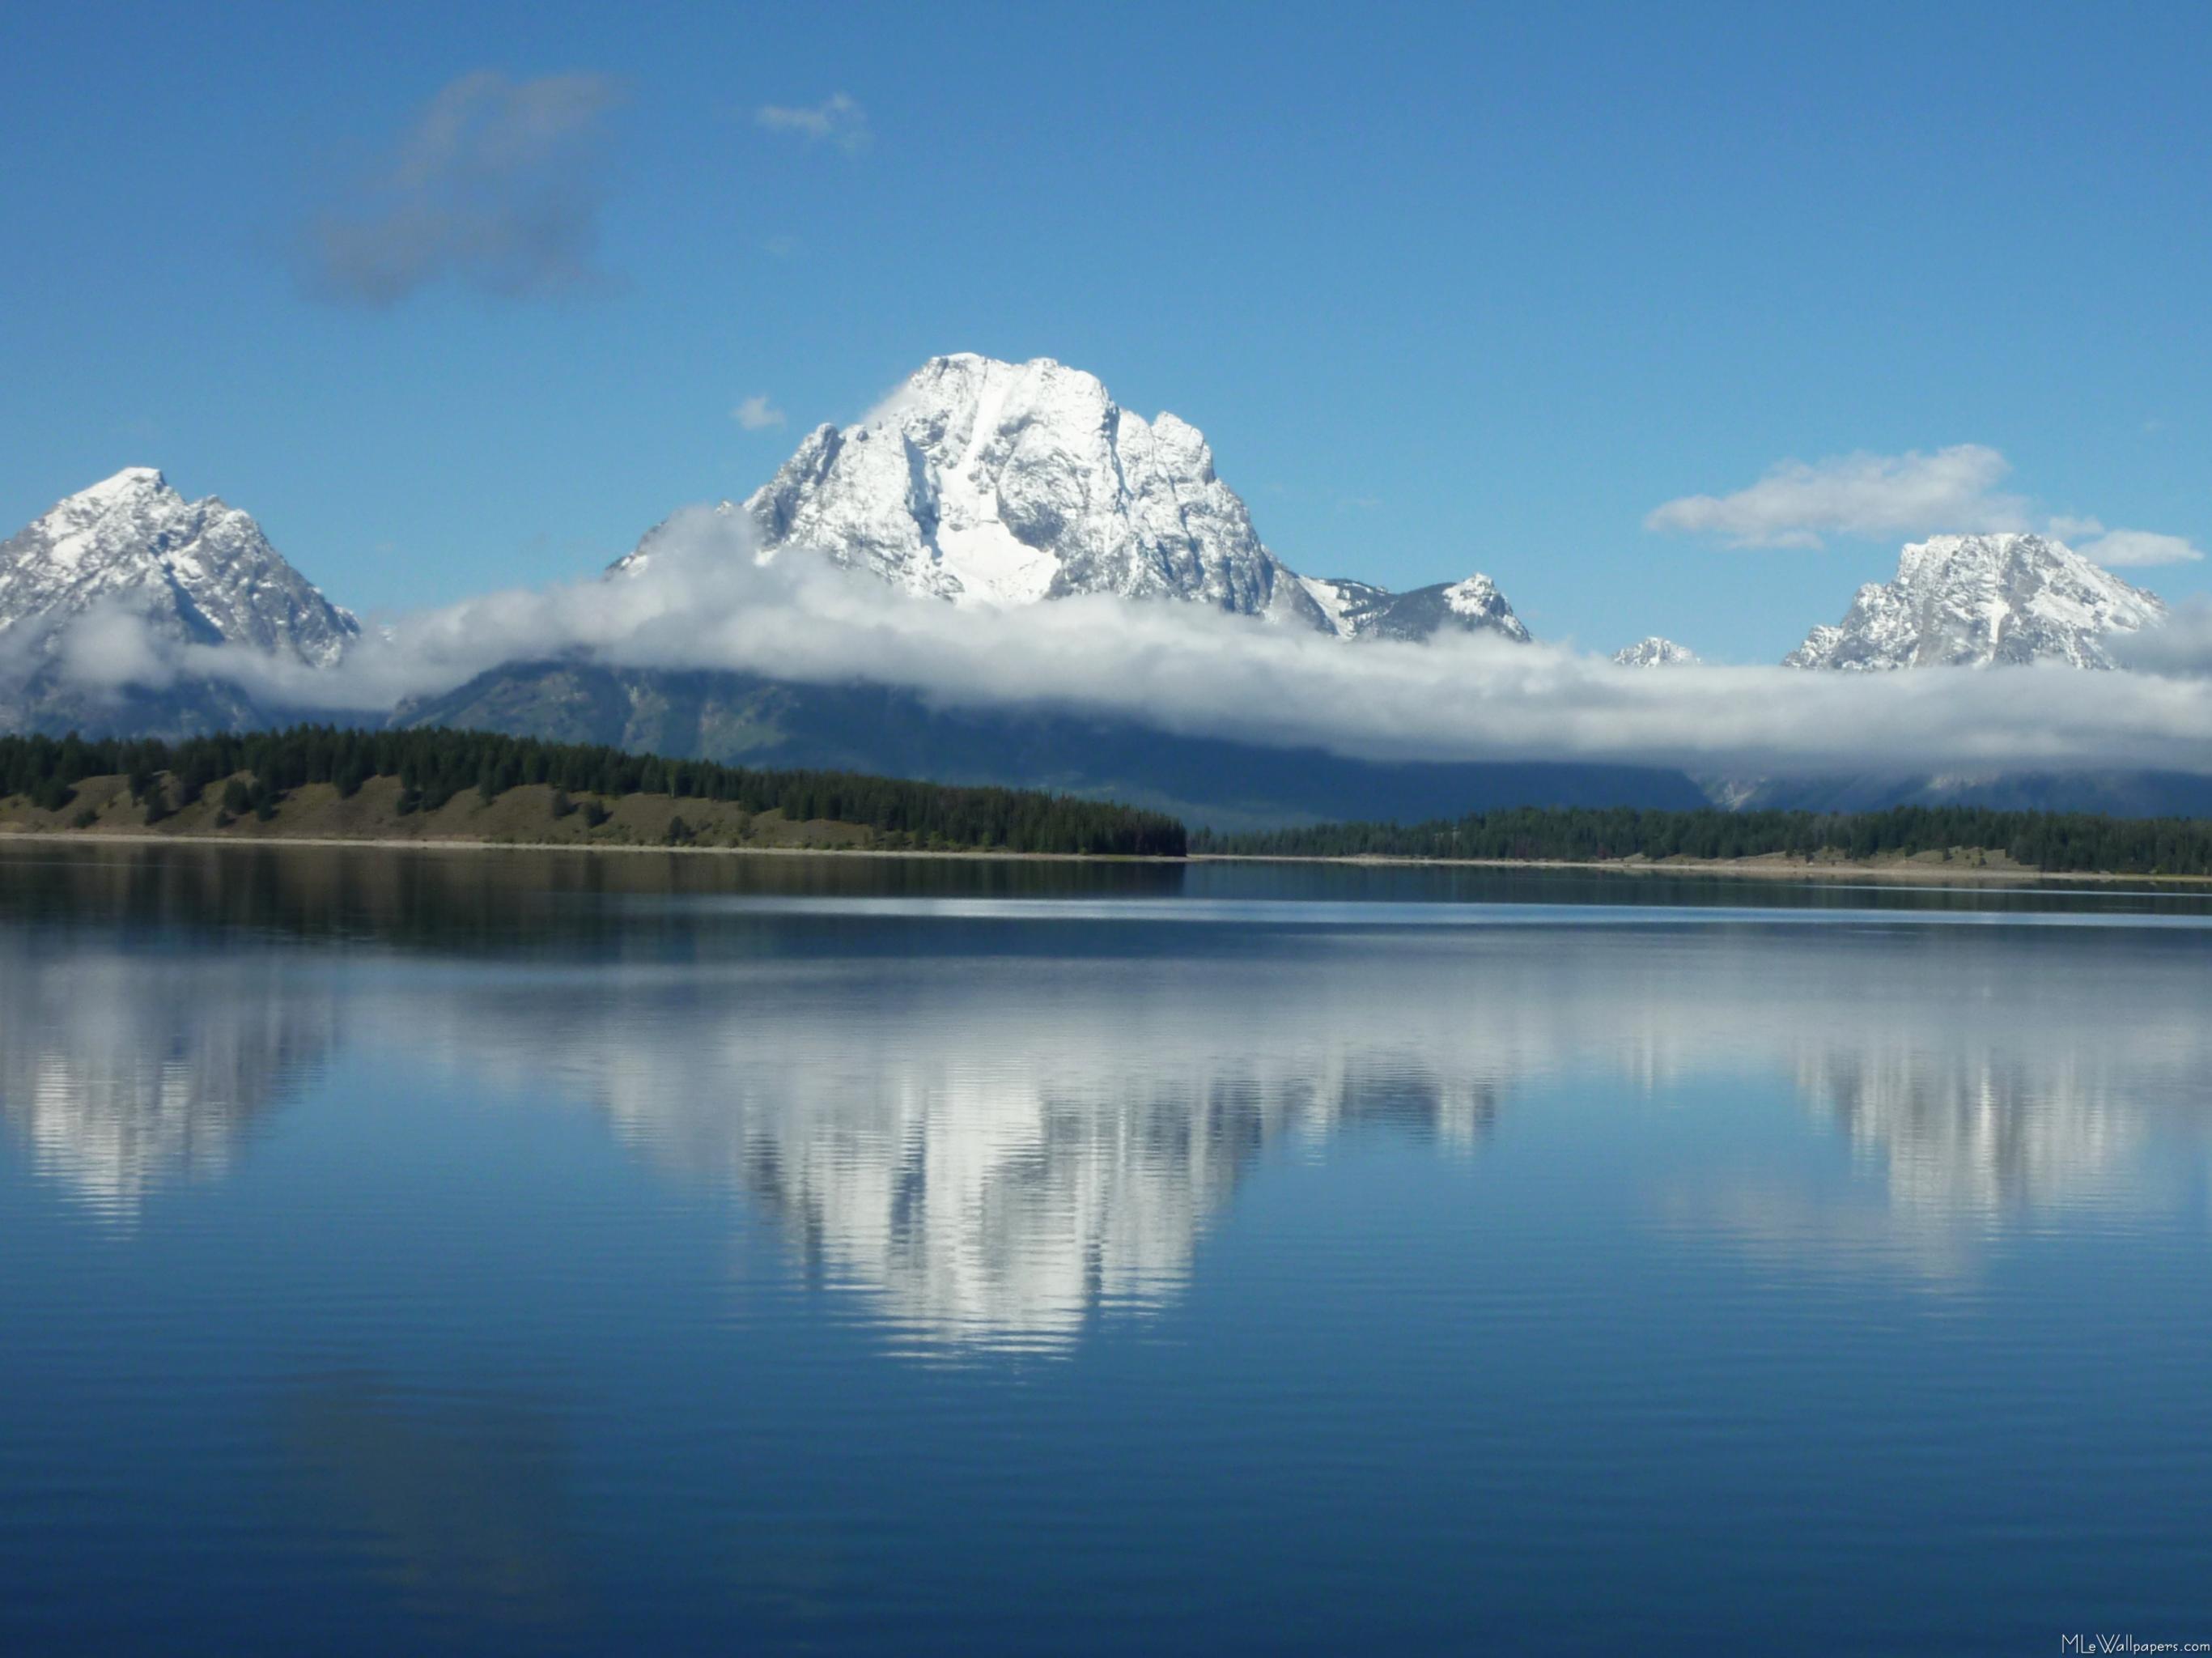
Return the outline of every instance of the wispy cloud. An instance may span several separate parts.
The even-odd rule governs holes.
[[[2011,470],[2002,454],[1984,445],[1961,444],[1936,450],[1887,456],[1863,452],[1810,463],[1792,460],[1778,463],[1756,483],[1725,496],[1695,495],[1668,501],[1647,515],[1645,527],[1654,531],[1715,536],[1739,546],[1820,547],[1828,535],[1889,537],[1941,531],[1969,532],[2026,528],[2027,503],[1996,487]]]
[[[849,95],[841,90],[813,106],[763,105],[755,113],[756,124],[765,130],[796,134],[811,143],[830,143],[850,155],[858,155],[870,145],[873,136],[865,109]]]
[[[2100,565],[2117,568],[2149,567],[2201,561],[2206,554],[2185,536],[2116,527],[2074,542],[2075,549]]]
[[[1714,536],[1735,546],[1820,547],[1832,535],[1876,538],[2034,529],[2068,543],[2098,564],[2112,567],[2149,567],[2202,560],[2205,554],[2184,536],[2108,527],[2094,516],[2060,515],[2038,518],[2028,498],[1998,488],[2012,469],[2002,454],[1988,446],[1965,443],[1928,453],[1915,451],[1892,456],[1860,453],[1813,463],[1784,460],[1754,485],[1725,496],[1689,496],[1666,503],[1646,516],[1645,527],[1654,531]]]
[[[783,426],[787,419],[785,411],[773,405],[766,394],[755,394],[745,398],[732,411],[732,417],[745,431],[757,431]]]
[[[342,302],[386,307],[446,278],[502,298],[546,297],[595,290],[608,281],[597,265],[605,117],[623,99],[620,84],[605,75],[569,74],[518,82],[491,70],[465,76],[442,88],[400,138],[385,163],[309,223],[301,240],[301,276],[310,292]]]

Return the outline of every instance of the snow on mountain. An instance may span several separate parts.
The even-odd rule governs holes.
[[[53,637],[61,627],[90,612],[113,607],[143,617],[161,634],[181,642],[240,645],[323,667],[334,663],[361,630],[352,614],[331,604],[273,548],[252,517],[213,497],[187,503],[154,468],[129,468],[64,500],[0,546],[0,638]]]
[[[1528,643],[1530,633],[1489,576],[1478,572],[1458,583],[1439,583],[1401,593],[1347,578],[1297,578],[1342,637],[1419,640],[1451,631],[1492,632],[1517,643]]]
[[[1243,502],[1218,479],[1203,435],[1170,413],[1149,422],[1117,406],[1096,377],[1045,358],[1016,365],[970,354],[933,358],[858,425],[817,429],[772,480],[744,503],[767,551],[804,546],[921,594],[1006,605],[1088,593],[1193,600],[1228,611],[1322,625],[1312,600],[1259,540]]]
[[[2107,637],[2155,625],[2164,620],[2167,607],[2155,595],[2132,587],[2057,541],[2030,533],[1939,536],[1904,547],[1895,580],[1863,586],[1840,625],[1814,627],[1802,645],[1784,660],[1789,667],[1864,671],[1943,665],[1984,666],[2054,661],[2084,668],[2110,668]]]
[[[1348,637],[1423,638],[1444,627],[1486,629],[1525,641],[1527,631],[1486,576],[1397,595],[1364,583],[1301,579],[1260,541],[1244,503],[1216,474],[1211,449],[1199,430],[1170,413],[1149,421],[1117,405],[1097,377],[1046,358],[1018,364],[967,354],[933,358],[859,424],[813,430],[771,481],[743,503],[767,558],[796,547],[877,576],[909,593],[963,603],[1017,606],[1083,594],[1183,600]],[[615,569],[635,573],[651,559],[657,530]]]
[[[1694,651],[1673,641],[1656,636],[1649,636],[1613,654],[1611,660],[1615,665],[1639,668],[1654,668],[1697,665],[1702,661]]]

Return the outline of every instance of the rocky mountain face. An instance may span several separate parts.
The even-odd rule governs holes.
[[[1698,665],[1701,660],[1694,651],[1674,642],[1658,636],[1649,636],[1613,654],[1611,661],[1618,666],[1639,668],[1655,668]]]
[[[1399,593],[1347,578],[1298,578],[1340,637],[1421,641],[1447,631],[1492,632],[1516,643],[1527,643],[1532,636],[1488,576],[1478,573],[1457,583],[1440,583]]]
[[[1940,536],[1904,547],[1893,581],[1863,586],[1840,625],[1815,627],[1784,666],[1863,672],[1938,665],[1983,667],[2050,661],[2087,668],[2112,668],[2111,637],[2159,624],[2167,613],[2163,600],[2121,580],[2057,541],[2031,533]]]
[[[1212,453],[1200,431],[1168,413],[1150,422],[1116,405],[1096,377],[1046,359],[1019,365],[965,354],[931,359],[869,418],[851,428],[816,430],[770,482],[744,503],[766,549],[805,546],[919,594],[1012,605],[1095,592],[1129,598],[1174,598],[1314,625],[1304,592],[1259,539],[1243,503],[1215,474]]]
[[[360,631],[355,617],[329,601],[276,551],[252,517],[213,497],[188,502],[154,468],[130,468],[67,498],[0,546],[0,637],[49,632],[94,610],[112,605],[147,619],[160,633],[181,642],[240,645],[319,667],[333,664]]]
[[[1148,421],[1115,404],[1097,377],[1045,358],[1018,364],[967,354],[933,358],[880,406],[855,425],[816,429],[770,482],[742,503],[766,558],[798,549],[874,576],[908,593],[958,602],[1015,606],[1082,594],[1186,601],[1349,638],[1423,638],[1445,629],[1486,630],[1521,641],[1528,632],[1486,576],[1395,594],[1363,582],[1302,580],[1261,542],[1244,503],[1218,477],[1203,434],[1170,413]],[[635,572],[652,559],[657,531],[615,568]]]
[[[0,545],[0,728],[57,732],[74,728],[172,735],[260,723],[270,716],[234,685],[209,678],[138,685],[124,677],[127,663],[89,680],[72,668],[69,651],[76,627],[110,614],[137,619],[168,642],[248,649],[321,668],[334,664],[361,631],[352,614],[331,604],[276,551],[252,516],[213,497],[188,502],[155,469],[131,467],[68,498]]]

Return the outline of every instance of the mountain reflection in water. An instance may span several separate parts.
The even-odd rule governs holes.
[[[267,853],[228,857],[171,850],[73,863],[0,862],[0,1105],[36,1167],[106,1215],[125,1219],[164,1182],[213,1177],[342,1050],[362,1049],[507,1092],[588,1103],[650,1163],[684,1180],[728,1187],[774,1221],[799,1268],[906,1344],[1058,1350],[1097,1320],[1145,1314],[1182,1290],[1206,1229],[1263,1157],[1379,1127],[1455,1154],[1474,1150],[1536,1094],[1601,1076],[1663,1106],[1731,1082],[1779,1082],[1840,1139],[1881,1203],[1841,1216],[1772,1187],[1743,1188],[1719,1161],[1662,1194],[1667,1223],[1789,1252],[1899,1253],[1944,1274],[1972,1263],[1973,1234],[2059,1209],[2145,1202],[2147,1143],[2179,1136],[2201,1149],[2212,1108],[2201,930],[1897,925],[1893,905],[1686,926],[1571,897],[1580,925],[1401,925],[1387,904],[1311,925],[1278,908],[1262,926],[1166,927],[1117,911],[1113,899],[1171,897],[1180,869],[769,861],[672,870],[668,861]],[[1079,919],[994,912],[996,899],[1085,898]],[[890,888],[893,899],[959,898],[954,913],[878,902],[849,914],[835,899]]]

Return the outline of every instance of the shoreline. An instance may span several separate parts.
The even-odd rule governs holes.
[[[1384,869],[1468,869],[1528,871],[1555,870],[1620,876],[1881,882],[1902,885],[2031,887],[2056,882],[2134,883],[2156,887],[2212,886],[2212,876],[2095,871],[2046,871],[2022,865],[1992,868],[1939,863],[1829,863],[1764,858],[1707,861],[1480,859],[1419,858],[1358,855],[1300,856],[1280,854],[1194,853],[1181,858],[1163,856],[1018,851],[1002,849],[896,849],[824,846],[709,846],[605,841],[499,841],[472,838],[137,832],[96,830],[0,829],[0,844],[87,844],[122,846],[170,844],[230,847],[653,854],[688,856],[810,857],[1176,865],[1254,863]]]
[[[1565,870],[1628,876],[1721,877],[1790,881],[1832,879],[1947,886],[1963,885],[2029,887],[2055,882],[2124,882],[2185,886],[2212,885],[2212,876],[2103,871],[2051,871],[2021,864],[1994,868],[1936,863],[1828,863],[1765,859],[1660,861],[1633,859],[1618,861],[1396,857],[1354,854],[1306,857],[1279,854],[1192,854],[1188,862],[1231,862],[1340,865],[1368,868],[1465,868],[1522,870]]]
[[[96,830],[0,830],[0,846],[20,842],[121,845],[204,845],[226,847],[542,852],[599,854],[652,854],[690,856],[763,856],[1170,864],[1194,861],[1164,856],[1018,851],[990,849],[908,849],[787,845],[726,846],[611,841],[501,841],[454,838],[357,837],[137,832]]]

